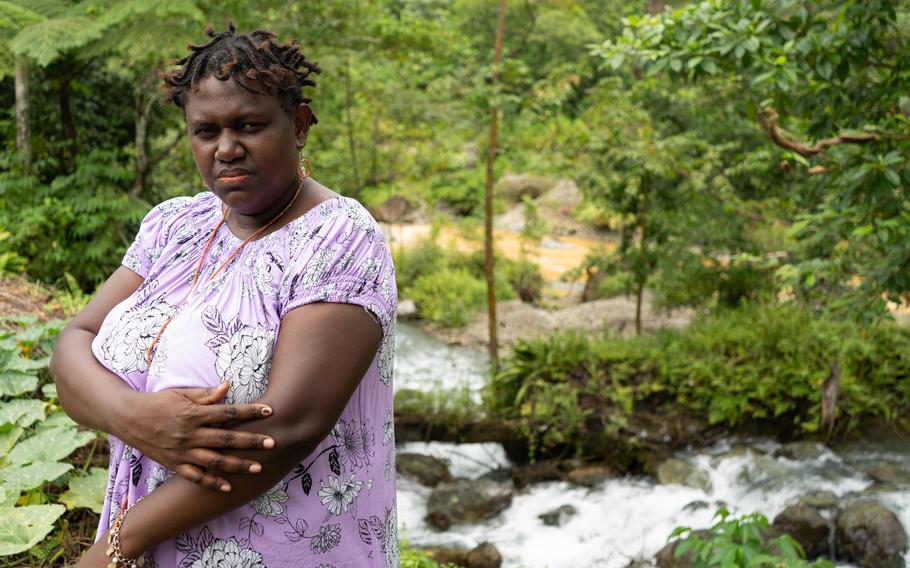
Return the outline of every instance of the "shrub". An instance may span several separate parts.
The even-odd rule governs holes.
[[[677,527],[668,539],[679,539],[674,551],[674,558],[690,555],[692,568],[834,568],[834,564],[826,560],[818,560],[810,563],[806,561],[804,552],[798,543],[787,534],[770,539],[768,528],[768,520],[759,513],[732,518],[727,510],[722,508],[714,515],[718,522],[710,528],[704,538],[692,529],[685,527]]]
[[[835,371],[840,385],[835,410],[837,432],[842,433],[875,416],[893,422],[910,402],[910,358],[910,331],[888,322],[872,327],[823,317],[791,304],[760,304],[725,310],[696,320],[688,328],[632,338],[566,332],[543,338],[518,343],[487,391],[486,403],[491,411],[520,422],[532,445],[557,446],[584,438],[589,415],[595,414],[608,428],[621,426],[631,415],[633,402],[649,400],[656,403],[681,406],[707,422],[734,427],[752,421],[773,419],[793,435],[810,434],[820,429],[823,382]]]
[[[486,298],[486,284],[471,274],[465,269],[455,269],[445,268],[439,271],[420,276],[410,289],[410,294],[418,307],[418,316],[443,325],[456,327],[464,325],[473,314],[483,306]]]

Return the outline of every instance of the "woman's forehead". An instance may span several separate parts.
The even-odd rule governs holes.
[[[240,85],[237,81],[230,77],[223,81],[211,75],[200,80],[188,94],[185,106],[187,120],[198,120],[216,116],[261,113],[269,114],[282,111],[280,101],[277,95],[269,93],[269,89],[255,81],[250,81],[248,85],[251,89],[255,89],[261,93],[254,93]]]

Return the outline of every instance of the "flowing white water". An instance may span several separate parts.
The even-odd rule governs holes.
[[[706,473],[710,482],[707,490],[656,484],[652,479],[633,477],[610,479],[591,489],[555,482],[537,484],[515,496],[511,506],[496,517],[478,525],[457,525],[444,533],[433,530],[424,520],[430,489],[402,476],[398,476],[398,515],[401,534],[411,545],[471,548],[487,540],[497,546],[507,568],[624,568],[630,560],[651,558],[664,544],[675,527],[708,528],[720,503],[736,514],[759,512],[771,519],[802,494],[826,490],[847,501],[873,484],[865,472],[879,463],[890,463],[910,472],[910,445],[897,442],[846,446],[812,459],[794,460],[772,456],[780,445],[766,440],[744,441],[748,451],[730,451],[735,445],[728,441],[698,452],[679,455]],[[396,387],[426,390],[467,386],[477,393],[485,380],[484,354],[433,340],[411,325],[399,324],[398,357],[396,364]],[[494,444],[456,444],[432,442],[400,444],[399,451],[417,452],[446,459],[454,476],[476,478],[490,470],[510,465],[501,446]],[[862,496],[876,499],[897,514],[904,527],[910,529],[910,491],[889,490]],[[563,505],[572,505],[578,512],[561,527],[546,526],[537,516]]]

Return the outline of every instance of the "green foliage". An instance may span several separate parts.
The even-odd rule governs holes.
[[[449,563],[443,564],[439,564],[430,558],[427,554],[420,550],[409,546],[407,543],[402,543],[400,547],[400,564],[401,568],[458,568],[454,565]]]
[[[107,476],[103,469],[94,468],[86,477],[73,474],[73,464],[65,460],[73,451],[96,439],[95,434],[79,430],[58,405],[52,388],[42,388],[43,398],[34,394],[40,383],[47,380],[46,369],[55,336],[61,326],[60,322],[39,323],[31,317],[4,320],[10,330],[0,332],[0,377],[4,378],[0,395],[0,544],[0,556],[17,554],[30,549],[45,538],[66,509],[59,501],[70,507],[88,507],[98,512]],[[61,495],[69,483],[70,490]]]
[[[806,561],[804,552],[798,543],[789,534],[770,538],[768,519],[758,513],[732,518],[726,509],[721,508],[715,515],[716,523],[703,535],[698,531],[685,527],[677,527],[670,536],[670,540],[679,539],[674,551],[674,557],[678,558],[686,556],[694,568],[834,568],[834,564],[826,560]]]
[[[458,327],[464,325],[474,313],[484,305],[486,297],[486,284],[463,268],[457,269],[445,268],[440,271],[424,275],[418,278],[409,289],[411,295],[418,307],[418,313],[420,317],[451,327]]]
[[[609,421],[606,429],[623,427],[638,402],[681,406],[708,422],[733,427],[751,422],[772,419],[795,435],[814,434],[820,427],[823,382],[836,367],[840,378],[836,427],[841,433],[875,417],[895,422],[910,400],[910,364],[903,355],[910,347],[910,331],[891,323],[869,328],[842,318],[820,317],[791,303],[747,305],[700,318],[684,330],[670,330],[632,339],[567,332],[540,339],[518,342],[511,356],[505,359],[488,392],[485,404],[493,413],[518,420],[532,443],[544,447],[556,447],[586,438],[589,416]]]

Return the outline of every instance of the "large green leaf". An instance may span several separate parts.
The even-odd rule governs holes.
[[[26,28],[19,32],[9,43],[12,53],[25,55],[33,59],[41,66],[46,66],[59,58],[68,51],[80,48],[101,36],[101,31],[95,20],[88,17],[76,16],[42,21]]]
[[[0,426],[7,424],[18,425],[24,427],[28,427],[36,422],[45,419],[44,408],[45,404],[42,400],[24,399],[15,399],[5,402],[0,402]]]
[[[2,458],[8,454],[13,448],[21,436],[24,434],[25,430],[19,426],[15,426],[8,431],[0,431],[0,458]]]
[[[0,371],[0,396],[17,396],[36,389],[38,384],[38,379],[36,375],[17,372],[7,371]]]
[[[17,31],[25,27],[41,21],[44,19],[39,13],[15,3],[4,0],[0,0],[0,30],[4,31],[13,30]]]
[[[70,509],[81,507],[89,508],[96,513],[101,513],[105,491],[108,479],[108,472],[105,468],[92,467],[88,474],[70,478],[68,490],[60,496],[60,501]]]
[[[62,411],[56,411],[47,417],[44,421],[39,423],[36,428],[36,433],[39,434],[49,430],[61,428],[75,429],[77,424]]]
[[[0,556],[13,555],[27,550],[42,540],[53,528],[54,523],[66,510],[64,506],[56,504],[50,505],[33,505],[22,507],[0,507]]]
[[[43,431],[20,442],[13,448],[8,457],[12,464],[24,464],[39,461],[55,462],[64,458],[75,450],[93,439],[95,435],[90,432],[79,432],[74,429],[62,428],[55,428]]]
[[[61,462],[49,462],[40,461],[24,466],[13,465],[0,469],[0,482],[4,487],[7,493],[16,496],[23,491],[27,491],[40,486],[47,482],[54,480],[72,469],[73,465]]]

